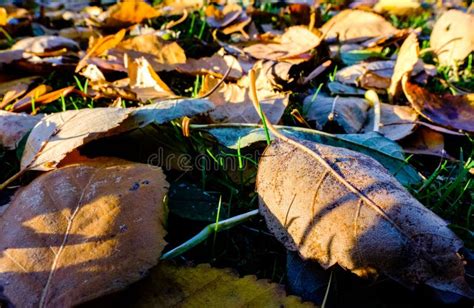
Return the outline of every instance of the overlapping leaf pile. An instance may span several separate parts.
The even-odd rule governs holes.
[[[337,265],[362,277],[384,275],[408,287],[424,285],[467,298],[474,297],[464,273],[471,265],[462,241],[449,227],[468,234],[472,243],[472,177],[474,166],[471,152],[474,129],[474,75],[472,69],[474,46],[474,15],[462,0],[448,6],[414,1],[345,1],[340,4],[312,1],[242,6],[230,1],[161,1],[156,6],[140,0],[124,0],[110,6],[78,8],[46,6],[21,8],[10,5],[0,8],[0,166],[10,170],[0,173],[0,190],[10,192],[0,199],[0,285],[0,300],[16,306],[65,307],[79,304],[122,289],[146,276],[151,268],[151,275],[130,289],[129,304],[145,306],[312,306],[286,294],[276,285],[204,266],[184,267],[158,262],[164,248],[168,255],[181,254],[205,240],[204,235],[213,232],[229,228],[245,219],[237,215],[258,207],[268,226],[257,223],[260,233],[283,244],[278,249],[296,251],[302,259],[316,261],[326,270]],[[440,218],[406,190],[419,193],[442,180],[464,188],[449,205],[449,216]],[[240,256],[219,261],[227,252],[215,254],[215,238],[207,258],[189,256],[188,262],[203,260],[220,265],[243,265],[249,259],[267,258],[271,254],[242,256],[250,245],[231,239]],[[167,228],[173,247],[187,225],[167,225],[168,204],[171,214],[191,224],[216,222],[183,245],[165,249]],[[443,186],[426,196],[444,202],[458,188]],[[460,164],[462,177],[439,177],[448,161]],[[425,156],[444,160],[434,173]],[[207,156],[219,172],[200,167]],[[198,171],[191,161],[199,153]],[[415,164],[409,163],[407,154],[415,154]],[[236,168],[227,168],[227,162],[238,163]],[[436,203],[437,214],[446,206]],[[323,302],[328,301],[331,280]],[[258,157],[242,155],[254,151]]]

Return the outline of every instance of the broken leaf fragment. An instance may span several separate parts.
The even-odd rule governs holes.
[[[464,264],[458,253],[463,244],[448,227],[446,223],[416,200],[379,163],[365,155],[348,150],[305,141],[298,141],[306,147],[307,151],[283,140],[276,140],[267,148],[260,161],[257,179],[257,189],[260,199],[260,211],[265,217],[269,229],[289,250],[296,251],[305,259],[317,260],[325,269],[337,264],[363,277],[382,273],[403,284],[411,287],[422,284],[472,298],[473,293],[464,279]]]
[[[166,234],[164,226],[166,220],[163,199],[167,192],[168,184],[161,169],[111,158],[101,158],[88,163],[68,166],[43,175],[17,193],[0,219],[0,228],[2,235],[0,242],[0,285],[6,298],[11,304],[21,307],[66,307],[73,306],[111,292],[119,290],[140,279],[146,271],[156,264],[166,243],[163,238]]]

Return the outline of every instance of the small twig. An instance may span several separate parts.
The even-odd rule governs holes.
[[[186,252],[204,241],[209,238],[209,236],[217,232],[229,229],[239,224],[244,222],[250,218],[258,215],[258,209],[239,215],[233,217],[222,221],[211,224],[207,226],[200,232],[190,239],[177,247],[165,253],[161,256],[160,260],[168,260],[176,257]]]

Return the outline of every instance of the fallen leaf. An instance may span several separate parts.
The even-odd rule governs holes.
[[[442,96],[439,96],[409,81],[406,75],[403,78],[402,83],[404,92],[408,100],[416,112],[432,122],[440,125],[459,130],[470,132],[474,132],[474,94],[461,95],[453,96],[455,95],[446,94]]]
[[[391,14],[399,16],[408,16],[420,13],[421,7],[420,1],[416,0],[379,0],[374,7],[374,10],[379,13],[384,13]]]
[[[117,47],[121,49],[126,49],[125,53],[134,58],[141,56],[145,57],[151,63],[155,70],[159,71],[162,70],[174,70],[177,64],[182,64],[186,63],[186,56],[184,51],[180,45],[176,42],[170,42],[162,39],[155,34],[146,34],[144,35],[139,35],[121,42]],[[155,67],[155,63],[162,64],[163,68],[159,69]],[[148,55],[140,55],[137,53],[144,53]],[[148,56],[153,54],[153,57]]]
[[[69,86],[58,90],[43,94],[35,98],[35,104],[48,104],[57,100],[62,97],[65,97],[72,92],[75,88],[75,86]],[[28,102],[24,102],[27,104],[21,104],[15,103],[13,106],[13,110],[16,111],[22,110],[30,106],[31,104],[31,100]]]
[[[181,72],[193,75],[201,75],[210,74],[214,76],[219,78],[223,77],[229,68],[231,69],[227,77],[235,80],[241,78],[243,73],[242,67],[240,65],[238,59],[231,55],[223,55],[215,54],[210,57],[205,57],[197,59],[188,59],[185,64],[181,64],[177,66],[177,70]]]
[[[2,235],[0,242],[0,284],[3,289],[3,294],[13,305],[21,307],[70,307],[123,288],[140,279],[147,270],[156,264],[165,244],[164,237],[166,233],[164,226],[166,218],[163,200],[169,186],[161,169],[111,158],[103,158],[89,163],[70,166],[42,175],[17,193],[0,220],[0,228]]]
[[[5,148],[11,150],[16,148],[19,141],[39,122],[42,116],[33,116],[26,114],[22,114],[4,111],[0,110],[0,144]]]
[[[344,43],[354,43],[385,35],[393,34],[397,33],[397,29],[381,16],[370,12],[359,10],[343,10],[324,24],[320,29],[325,35],[327,39],[338,39]]]
[[[105,21],[105,26],[111,27],[128,26],[132,24],[141,23],[143,20],[153,18],[159,15],[158,11],[144,1],[140,0],[126,0],[110,7],[107,12],[109,17]]]
[[[145,58],[140,58],[133,60],[129,59],[128,66],[128,73],[130,80],[130,87],[140,101],[145,102],[155,99],[160,99],[175,96],[175,95],[167,85],[162,81]]]
[[[445,152],[444,136],[440,133],[433,130],[427,127],[419,127],[413,135],[408,137],[402,141],[402,145],[406,153],[437,156],[444,158],[448,158],[450,156]]]
[[[129,115],[132,111],[131,109],[113,108],[96,108],[94,109],[87,109],[73,110],[57,113],[46,116],[34,127],[27,139],[24,152],[21,161],[21,169],[46,171],[55,169],[55,167],[68,153],[82,145],[93,140],[103,137],[112,129],[120,125]]]
[[[298,297],[287,295],[281,285],[262,280],[257,280],[255,276],[245,276],[240,278],[229,269],[219,269],[213,268],[206,264],[201,264],[195,267],[182,267],[167,263],[161,263],[153,269],[150,276],[138,284],[126,297],[131,298],[134,306],[141,307],[210,307],[214,308],[221,307],[314,307],[314,305],[308,302],[303,303]]]
[[[332,123],[336,123],[343,128],[346,133],[356,133],[361,130],[367,117],[367,111],[370,107],[364,98],[348,97],[329,97],[319,93],[316,98],[311,95],[306,97],[303,103],[303,112],[308,120],[315,121],[318,129],[322,129],[323,127]]]
[[[441,16],[436,22],[433,28],[430,39],[430,45],[434,50],[440,64],[448,66],[456,66],[464,61],[464,60],[470,53],[474,51],[474,32],[470,30],[474,28],[474,15],[457,10],[449,10],[441,15]]]
[[[206,16],[206,20],[209,25],[214,28],[222,28],[228,26],[233,22],[236,21],[243,12],[241,5],[231,3],[225,6],[221,9],[213,5],[207,6],[205,12]]]
[[[404,75],[412,72],[418,60],[419,56],[419,50],[418,41],[417,37],[415,33],[411,33],[404,42],[401,47],[397,58],[388,93],[391,97],[395,97],[400,90],[400,83]]]
[[[8,22],[8,14],[5,8],[1,7],[0,8],[0,26],[5,26]]]
[[[383,77],[390,77],[393,73],[393,69],[395,65],[394,61],[389,60],[389,61],[362,62],[349,66],[343,68],[337,71],[335,76],[335,80],[345,84],[358,85],[358,82],[364,74],[364,73],[369,72],[375,73]]]
[[[284,61],[297,64],[307,61],[312,56],[308,53],[320,44],[322,37],[302,26],[295,26],[287,28],[284,34],[280,37],[278,43],[259,44],[255,44],[242,49],[248,54],[257,59],[280,61]]]
[[[4,108],[12,102],[26,93],[26,92],[30,86],[37,78],[36,76],[32,77],[28,77],[19,79],[5,83],[0,86],[0,95],[4,94],[2,100],[0,103],[0,109]]]
[[[396,177],[398,181],[404,185],[418,184],[422,181],[416,170],[406,162],[403,150],[398,144],[391,140],[384,137],[378,133],[372,132],[361,134],[331,134],[311,129],[298,127],[278,126],[280,132],[288,137],[315,142],[322,144],[345,148],[359,152],[369,156],[375,159],[379,162]],[[253,145],[254,143],[266,141],[266,134],[264,129],[253,125],[239,124],[213,124],[211,125],[197,125],[197,129],[208,133],[215,137],[219,143],[231,149],[237,150]],[[274,139],[274,135],[270,134],[271,139]]]
[[[40,54],[48,51],[57,50],[64,48],[75,51],[79,50],[79,45],[74,41],[70,39],[64,37],[58,36],[46,36],[38,36],[25,38],[15,43],[11,48],[11,50],[22,50],[26,52],[36,53]]]
[[[13,104],[13,110],[17,111],[26,109],[27,108],[31,106],[32,102],[32,100],[35,100],[41,96],[42,96],[51,91],[53,89],[49,86],[43,84],[36,87],[30,91],[24,96]]]
[[[297,251],[305,259],[317,260],[325,269],[337,264],[360,276],[369,276],[375,274],[384,274],[407,286],[425,284],[438,289],[470,297],[474,296],[464,278],[464,266],[458,251],[464,246],[443,220],[430,211],[409,194],[383,166],[368,156],[348,150],[305,141],[295,141],[305,146],[305,150],[289,142],[278,139],[268,146],[260,161],[257,179],[257,190],[260,200],[260,210],[266,220],[268,228],[288,250]]]
[[[23,59],[24,57],[23,52],[24,54],[23,50],[4,50],[0,51],[0,64],[9,64],[15,61]]]
[[[210,118],[215,122],[238,123],[260,123],[260,117],[255,111],[249,95],[249,89],[240,87],[239,85],[230,83],[223,83],[209,96],[209,100],[213,102],[216,108],[209,113]],[[259,95],[261,102],[262,109],[272,123],[278,123],[283,114],[285,109],[288,104],[289,98],[288,94],[282,94],[274,92],[262,91]],[[200,93],[206,93],[216,85],[218,80],[210,76],[206,76]]]
[[[122,29],[116,33],[116,34],[98,38],[94,42],[88,49],[86,54],[81,59],[78,63],[75,70],[76,73],[80,71],[83,67],[87,65],[87,60],[92,57],[99,56],[106,52],[108,50],[115,47],[122,41],[126,34],[126,29]]]
[[[392,140],[399,140],[411,134],[415,129],[418,116],[414,109],[408,106],[404,106],[392,105],[384,103],[380,103],[381,110],[379,133]],[[370,109],[368,112],[368,117],[364,129],[367,132],[373,130],[374,124],[374,110]]]

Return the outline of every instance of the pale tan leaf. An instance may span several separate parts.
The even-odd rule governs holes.
[[[361,42],[373,38],[397,33],[397,29],[381,16],[370,12],[359,10],[343,10],[324,24],[320,30],[325,34],[327,39],[333,39],[337,38],[341,41],[347,43]]]
[[[412,197],[382,165],[370,157],[346,149],[327,146],[308,141],[290,142],[279,139],[268,146],[260,161],[257,179],[257,189],[260,199],[260,211],[265,217],[269,229],[289,250],[296,251],[305,259],[317,260],[325,269],[337,264],[359,275],[384,274],[407,286],[425,284],[438,289],[472,297],[473,293],[464,279],[464,264],[458,253],[463,244],[447,226],[445,222]]]
[[[392,76],[390,86],[388,90],[388,94],[393,97],[400,91],[400,83],[403,76],[407,74],[409,75],[413,70],[418,61],[419,53],[418,39],[415,33],[411,33],[406,39],[402,45],[399,52],[396,62],[393,75]]]
[[[68,166],[43,175],[18,192],[0,219],[0,231],[2,235],[0,242],[0,284],[3,288],[3,295],[14,305],[20,307],[69,307],[123,288],[141,278],[148,269],[155,265],[166,243],[163,238],[167,234],[164,228],[165,214],[163,199],[167,192],[168,184],[161,169],[111,158],[104,158],[87,163]]]
[[[185,64],[181,64],[177,66],[177,70],[184,73],[195,75],[201,75],[210,74],[216,77],[220,77],[224,76],[228,69],[231,68],[230,72],[228,77],[232,79],[238,79],[242,77],[242,69],[237,58],[231,55],[223,55],[215,54],[210,57],[205,57],[198,59],[188,59]]]
[[[86,143],[104,136],[112,129],[120,125],[129,115],[132,111],[131,109],[113,108],[96,108],[92,109],[71,110],[46,116],[34,127],[27,140],[24,152],[21,161],[21,169],[38,170],[42,171],[53,170],[58,163],[71,151]]]
[[[176,64],[184,64],[186,61],[186,56],[184,51],[177,42],[170,42],[162,39],[155,34],[147,34],[143,35],[139,35],[119,43],[118,48],[127,49],[126,53],[135,58],[139,57],[139,53],[144,53],[147,60],[151,63],[155,70],[154,62],[167,66],[166,70],[170,70],[175,69]],[[135,57],[134,53],[138,54]],[[151,54],[155,57],[150,57]]]
[[[299,26],[294,26],[288,28],[284,34],[280,37],[278,43],[270,43],[266,44],[260,43],[252,45],[243,49],[248,54],[257,59],[280,61],[284,61],[292,63],[301,63],[308,60],[311,56],[309,52],[320,44],[322,37],[307,29],[307,27]]]
[[[70,39],[64,37],[56,36],[43,36],[29,37],[21,40],[15,43],[11,48],[13,50],[23,50],[26,52],[38,53],[40,54],[48,51],[61,49],[65,48],[69,50],[79,50],[79,45],[74,41]]]
[[[235,4],[231,3],[220,9],[213,5],[207,6],[205,12],[207,18],[206,20],[208,24],[212,27],[216,28],[220,28],[228,26],[233,22],[237,20],[242,13],[243,13],[242,6]]]
[[[148,100],[159,99],[175,96],[169,87],[159,77],[145,58],[140,58],[133,60],[129,59],[128,66],[128,73],[130,80],[130,87],[140,101],[147,102]]]
[[[463,61],[470,53],[474,51],[474,28],[474,15],[457,10],[449,10],[441,15],[435,24],[431,33],[430,42],[431,48],[433,48],[441,65],[456,66]]]
[[[236,84],[228,83],[224,83],[219,86],[217,90],[209,96],[209,100],[213,102],[216,108],[209,113],[210,118],[215,122],[234,123],[260,123],[260,116],[255,110],[251,101],[248,88],[243,88]],[[279,93],[267,91],[261,91],[259,96],[263,110],[272,123],[278,123],[289,101],[289,95],[284,93]],[[206,76],[200,93],[206,93],[216,85],[218,80],[210,76]]]
[[[151,276],[147,278],[134,287],[131,292],[126,295],[136,307],[206,307],[211,308],[232,307],[314,307],[314,305],[308,302],[303,303],[297,296],[287,296],[282,286],[265,280],[257,280],[255,276],[245,276],[240,278],[229,269],[219,269],[213,268],[206,264],[201,264],[195,267],[178,266],[168,263],[161,263],[151,271]]]
[[[0,145],[10,150],[15,149],[19,141],[39,122],[42,116],[31,116],[27,114],[23,114],[4,111],[0,110]]]
[[[400,106],[381,103],[381,113],[380,122],[381,126],[378,131],[387,138],[394,140],[399,140],[411,134],[415,129],[418,116],[414,109],[408,106]],[[368,117],[364,129],[365,132],[372,131],[374,126],[374,112],[372,108],[368,112]]]

